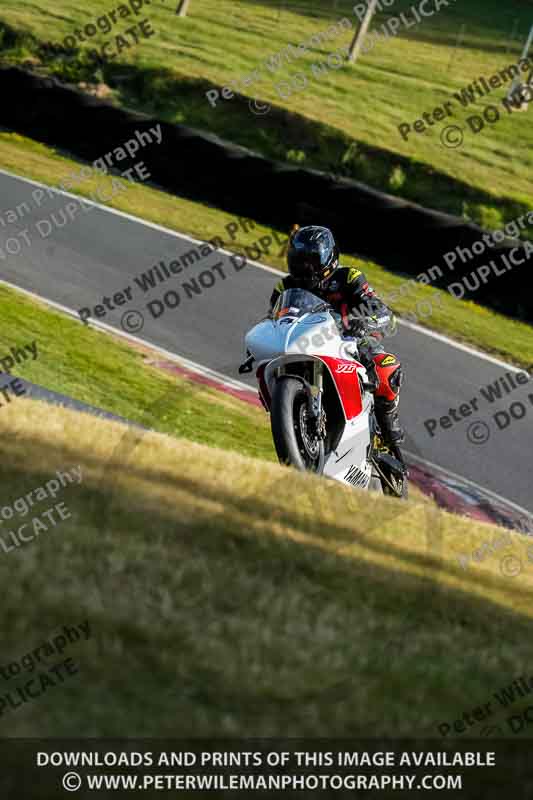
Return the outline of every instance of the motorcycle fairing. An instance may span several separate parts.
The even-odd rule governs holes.
[[[335,450],[328,455],[324,467],[323,474],[348,485],[366,487],[370,481],[372,469],[367,460],[370,435],[370,413],[372,402],[369,395],[362,395],[358,377],[359,371],[365,378],[366,372],[364,366],[354,360],[317,356],[292,354],[281,356],[269,362],[264,369],[262,377],[268,388],[270,395],[272,385],[276,378],[276,371],[281,367],[286,374],[290,374],[290,363],[306,361],[321,361],[329,372],[336,388],[345,418],[344,430]],[[347,365],[350,371],[334,372],[339,365]],[[348,409],[344,404],[347,397]],[[355,484],[354,475],[358,476]],[[341,382],[341,390],[337,382]]]
[[[316,358],[323,362],[327,367],[336,387],[347,422],[361,414],[363,405],[360,383],[358,377],[358,371],[361,370],[366,377],[366,371],[363,365],[354,360],[349,360],[327,356],[317,355]]]

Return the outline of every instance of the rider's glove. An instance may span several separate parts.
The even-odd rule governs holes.
[[[360,336],[362,341],[369,345],[375,344],[381,341],[384,337],[383,329],[381,324],[377,322],[377,317],[367,317],[364,318]]]
[[[365,319],[360,318],[355,320],[351,323],[349,328],[346,332],[351,336],[360,340],[364,339],[368,336],[368,332]]]

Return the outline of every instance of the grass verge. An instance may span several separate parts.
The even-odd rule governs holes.
[[[421,504],[406,503],[399,515],[397,500],[376,498],[258,460],[158,434],[125,434],[123,426],[23,399],[0,411],[2,507],[45,482],[58,470],[81,466],[82,484],[67,486],[55,500],[65,502],[71,517],[0,558],[0,578],[9,588],[2,605],[3,664],[18,661],[63,626],[90,621],[90,639],[71,644],[60,659],[70,657],[79,671],[37,698],[1,715],[0,724],[7,736],[184,736],[354,736],[438,736],[437,724],[460,719],[463,711],[481,705],[517,676],[530,672],[532,566],[513,579],[500,575],[496,558],[462,570],[455,557],[502,532],[489,526],[474,524]],[[495,706],[490,722],[501,726],[527,699],[506,710]],[[3,696],[31,677],[28,673],[0,683]],[[479,734],[480,724],[474,724],[463,736]],[[31,513],[39,516],[45,507],[44,500]],[[524,547],[518,534],[513,549]],[[46,668],[60,660],[50,656]]]
[[[269,460],[276,460],[267,415],[261,410],[214,390],[192,383],[181,377],[171,377],[145,362],[145,355],[152,355],[147,347],[145,354],[113,337],[82,325],[8,289],[0,287],[0,354],[8,353],[10,347],[37,341],[37,360],[26,360],[12,372],[30,381],[132,420],[149,428]],[[8,408],[3,398],[0,413]]]

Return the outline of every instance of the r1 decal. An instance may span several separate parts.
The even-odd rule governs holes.
[[[357,364],[339,364],[337,367],[336,372],[339,373],[353,373],[357,368]]]

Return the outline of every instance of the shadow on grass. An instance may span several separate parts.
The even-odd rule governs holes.
[[[436,721],[453,718],[485,699],[528,667],[532,619],[478,595],[497,588],[510,603],[527,601],[532,591],[497,578],[466,574],[432,555],[412,553],[401,545],[402,525],[396,543],[370,538],[331,515],[327,531],[287,504],[288,472],[263,488],[263,497],[242,496],[243,475],[235,476],[235,489],[224,473],[214,485],[158,466],[148,469],[135,465],[136,441],[102,470],[102,464],[72,442],[54,447],[20,436],[3,436],[2,506],[49,479],[55,470],[83,464],[83,484],[65,489],[61,496],[74,518],[0,559],[0,574],[10,593],[3,607],[4,661],[17,658],[38,644],[54,627],[89,618],[95,633],[81,655],[80,681],[4,719],[15,736],[31,723],[34,734],[135,735],[315,735],[319,724],[322,736],[409,735],[436,734]],[[371,558],[391,554],[400,565],[395,569],[333,551],[355,542]],[[175,507],[153,503],[156,490],[175,493]],[[460,575],[471,591],[444,586],[438,580]],[[429,571],[424,577],[409,572],[422,567]],[[129,456],[127,465],[119,463],[122,455]],[[216,469],[206,459],[206,472]]]

